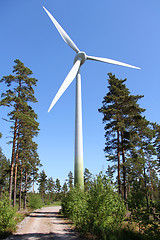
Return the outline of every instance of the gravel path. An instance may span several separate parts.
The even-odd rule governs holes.
[[[72,228],[58,213],[60,209],[59,205],[54,207],[45,207],[39,210],[37,210],[23,220],[18,226],[16,233],[15,233],[11,236],[6,239],[8,240],[40,240],[38,239],[45,240],[82,240],[82,238],[79,238]]]

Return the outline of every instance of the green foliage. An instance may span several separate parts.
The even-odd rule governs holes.
[[[66,181],[65,182],[62,187],[62,192],[64,196],[68,191],[68,187]]]
[[[73,181],[74,177],[73,179],[73,173],[70,171],[68,175],[68,180],[67,178],[68,184],[68,186],[70,190],[73,188]]]
[[[149,209],[142,208],[140,209],[133,209],[131,213],[131,216],[130,221],[138,224],[139,233],[147,239],[157,240],[160,235],[160,222],[159,218],[155,217],[157,213],[158,216],[159,214],[159,212],[155,212],[154,214],[154,218],[150,211],[147,210]]]
[[[51,202],[49,203],[53,202],[55,198],[55,182],[54,182],[52,177],[49,177],[47,180],[47,194],[48,202]],[[48,206],[49,204],[50,203],[47,204]],[[44,203],[46,204],[46,202]]]
[[[126,85],[126,79],[122,80],[117,78],[111,73],[109,73],[108,86],[109,90],[103,99],[102,106],[99,110],[103,115],[103,122],[105,125],[105,137],[106,141],[105,146],[106,160],[110,161],[111,165],[106,172],[112,184],[114,180],[114,172],[117,171],[117,183],[119,193],[125,201],[126,206],[129,208],[131,220],[131,224],[135,224],[140,234],[145,236],[148,239],[156,239],[159,233],[160,227],[159,211],[157,209],[159,197],[159,182],[160,150],[160,126],[156,123],[149,122],[144,115],[145,110],[139,106],[138,101],[144,96],[140,95],[132,95]],[[127,239],[131,239],[129,236]]]
[[[8,197],[4,196],[3,199],[0,200],[0,231],[3,232],[7,230],[7,228],[13,227],[15,224],[14,215],[15,217],[15,210],[12,206],[11,208]]]
[[[73,188],[62,201],[62,211],[64,215],[73,220],[74,224],[84,233],[88,232],[95,233],[93,234],[99,238],[97,239],[106,239],[106,237],[110,235],[113,231],[117,230],[121,223],[124,217],[125,213],[125,206],[123,202],[118,195],[111,186],[110,186],[104,181],[104,177],[100,175],[96,178],[94,182],[91,186],[89,191],[85,192],[78,187]]]
[[[42,199],[43,204],[44,202],[44,197],[47,187],[47,176],[44,170],[42,170],[41,174],[40,172],[39,181],[39,190],[38,188],[40,195],[41,193]]]
[[[90,173],[90,171],[86,168],[85,167],[84,174],[84,187],[85,191],[88,191],[89,190],[92,183],[92,179],[93,181],[92,177],[93,178],[92,173]]]
[[[28,204],[31,209],[37,209],[42,208],[43,204],[42,205],[42,200],[39,194],[33,193],[31,194],[30,195],[28,200]]]
[[[50,205],[53,206],[61,206],[61,202],[54,202]]]
[[[140,182],[134,181],[133,183],[133,187],[132,191],[128,194],[128,205],[129,209],[140,209],[145,206],[146,208],[146,198],[144,188],[142,188],[142,186]]]
[[[0,148],[0,194],[1,196],[3,191],[4,193],[6,189],[7,191],[8,185],[9,174],[10,166],[10,161],[8,160],[7,159],[3,153],[1,147]]]
[[[55,200],[58,201],[61,199],[61,191],[62,189],[61,184],[59,179],[56,179],[55,184],[55,191],[56,195],[55,196]]]
[[[148,198],[146,194],[146,190],[145,185],[143,186],[141,182],[134,181],[134,183],[133,187],[134,187],[128,196],[128,205],[130,213],[130,217],[128,218],[129,222],[128,226],[130,227],[133,223],[137,224],[139,234],[141,234],[141,236],[145,236],[146,239],[151,239],[156,240],[160,234],[160,229],[159,206],[158,201],[154,201]]]
[[[91,188],[89,201],[90,211],[90,228],[95,235],[100,237],[100,238],[104,239],[111,234],[111,233],[119,228],[125,214],[125,206],[118,193],[114,192],[114,189],[108,184],[104,181],[104,176],[100,175],[101,176],[98,176],[93,185]]]
[[[146,200],[142,197],[144,195],[138,193],[136,197],[136,195],[135,195],[131,198],[133,202],[129,202],[131,203],[129,204],[131,213],[129,220],[130,223],[137,223],[139,232],[139,234],[143,235],[147,238],[145,239],[158,239],[158,236],[160,236],[160,224],[159,211],[158,204],[156,203],[150,202],[148,209],[143,202]],[[139,201],[137,198],[138,195],[139,197]],[[132,203],[133,205],[130,204]]]
[[[25,66],[20,60],[16,59],[14,62],[15,64],[13,67],[13,75],[4,76],[0,81],[0,83],[5,83],[7,88],[5,92],[1,96],[0,102],[0,106],[6,106],[10,108],[8,113],[9,121],[13,123],[11,128],[13,135],[13,139],[9,142],[13,144],[12,146],[12,153],[10,169],[9,194],[9,199],[11,200],[13,184],[14,162],[16,170],[20,165],[22,170],[26,175],[25,188],[25,198],[24,205],[26,205],[28,183],[26,179],[32,176],[32,180],[34,183],[37,179],[37,173],[40,162],[37,151],[37,144],[33,140],[34,137],[37,136],[39,129],[39,124],[37,121],[37,115],[29,104],[35,103],[37,101],[34,95],[34,85],[35,87],[38,80],[30,76],[33,74],[31,70]],[[15,170],[14,193],[14,199],[13,203],[15,206],[16,194],[16,187],[18,176]],[[21,193],[20,196],[21,199]]]
[[[87,230],[88,218],[89,217],[88,212],[88,201],[87,203],[88,196],[86,193],[77,186],[77,187],[71,189],[68,193],[62,200],[62,211],[64,214],[66,216],[73,221],[77,228],[79,228],[84,232]]]

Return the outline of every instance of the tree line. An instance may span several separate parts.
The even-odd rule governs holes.
[[[74,187],[74,179],[72,171],[69,172],[65,181],[62,185],[59,179],[58,178],[54,181],[52,177],[47,177],[47,176],[44,170],[42,170],[39,175],[39,177],[38,181],[39,185],[38,190],[41,197],[43,203],[48,204],[54,203],[56,201],[61,201],[63,197],[65,197]],[[91,185],[91,183],[93,180],[93,174],[86,168],[85,167],[84,174],[84,185],[85,191],[88,191]]]

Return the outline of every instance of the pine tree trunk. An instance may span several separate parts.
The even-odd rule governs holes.
[[[150,174],[151,188],[151,199],[154,200],[154,195],[153,194],[154,190],[153,185],[153,180],[151,172],[151,165],[149,163],[149,170]]]
[[[15,207],[16,203],[16,190],[17,176],[17,160],[16,160],[15,167],[15,171],[14,184],[14,194],[13,203],[13,207]],[[16,157],[17,159],[17,151],[16,153]]]
[[[130,194],[130,181],[128,181],[128,194]]]
[[[42,189],[42,203],[44,203],[44,194]]]
[[[35,192],[34,187],[34,181],[35,183],[34,176],[34,172],[33,174],[33,194]]]
[[[12,154],[11,165],[10,178],[9,193],[9,199],[11,202],[12,192],[13,176],[14,161],[15,155],[15,149],[17,133],[18,120],[16,117],[15,121],[14,134],[13,143]],[[20,79],[19,81],[19,86],[18,97],[20,97],[21,81]],[[17,112],[18,110],[18,103],[15,109],[16,109]]]
[[[123,144],[124,142],[123,133],[121,130],[121,138],[122,150],[122,154],[123,168],[123,195],[125,202],[127,199],[127,193],[126,178],[126,173],[125,158],[125,152]]]
[[[147,186],[146,179],[145,166],[144,169],[144,180],[145,186],[146,198],[147,208],[149,211],[149,204],[148,197]]]
[[[21,202],[22,188],[22,168],[21,166],[20,179],[20,186],[19,190],[20,188],[19,193],[19,210],[21,210]]]
[[[17,173],[18,159],[18,153],[19,149],[18,144],[19,146],[19,140],[17,140],[17,144],[16,155],[15,167],[15,171],[14,186],[14,195],[13,206],[17,205],[16,204],[16,189],[17,185],[16,187],[17,183]],[[18,136],[19,138],[19,134],[18,132]]]
[[[35,192],[34,189],[34,179],[33,182],[33,194]]]
[[[25,189],[24,202],[24,209],[26,209],[27,195],[27,171],[26,169],[25,176]]]
[[[120,195],[121,193],[121,187],[120,172],[120,147],[119,134],[119,130],[117,130],[117,150],[118,164],[118,191]]]
[[[10,175],[9,190],[9,199],[11,203],[12,194],[12,191],[13,177],[14,160],[15,152],[16,139],[17,129],[17,118],[15,119],[14,134],[13,140],[12,155],[11,162]]]

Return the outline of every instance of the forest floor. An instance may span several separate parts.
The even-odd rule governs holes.
[[[61,207],[59,206],[53,206],[51,207],[44,207],[41,209],[35,211],[25,218],[17,227],[17,229],[15,233],[14,233],[5,240],[58,240],[85,240],[84,238],[80,238],[80,236],[75,231],[71,224],[68,223],[59,213]]]

